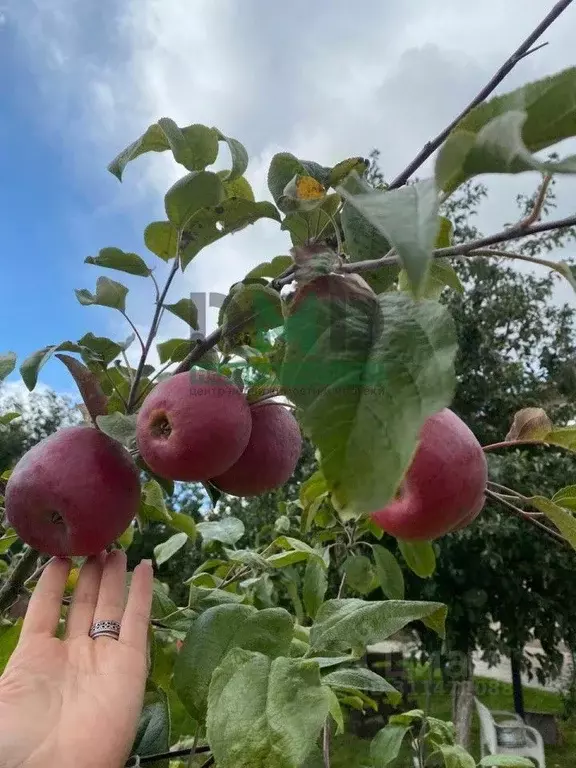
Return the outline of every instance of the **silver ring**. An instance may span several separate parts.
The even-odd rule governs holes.
[[[94,623],[90,629],[89,636],[93,639],[104,636],[117,640],[119,639],[121,626],[119,622],[111,620],[102,620]]]

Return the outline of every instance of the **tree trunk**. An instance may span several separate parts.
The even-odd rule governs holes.
[[[456,736],[456,743],[469,750],[470,742],[470,735],[472,722],[474,698],[474,683],[472,653],[468,651],[467,658],[466,673],[459,682],[454,682],[452,689],[452,716],[455,728]]]
[[[525,717],[525,714],[523,688],[521,678],[521,671],[520,662],[522,651],[518,651],[511,654],[511,665],[514,707],[515,711],[524,721]]]

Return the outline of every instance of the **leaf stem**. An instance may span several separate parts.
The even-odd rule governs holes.
[[[428,141],[419,153],[410,163],[389,185],[389,189],[394,189],[404,185],[414,173],[440,146],[452,131],[468,113],[488,97],[520,61],[528,55],[540,49],[542,45],[532,47],[541,36],[572,2],[572,0],[560,0],[510,57],[504,63],[490,80],[456,118],[442,131],[434,138]]]
[[[323,758],[324,768],[330,768],[330,726],[329,717],[327,717],[323,728]]]
[[[35,570],[40,553],[36,550],[28,547],[23,552],[9,577],[0,590],[0,614],[11,606],[18,597],[23,587],[25,582]]]
[[[157,299],[154,313],[149,333],[143,348],[142,353],[130,391],[127,404],[127,413],[130,413],[134,407],[138,388],[149,351],[157,332],[159,322],[163,309],[163,303],[178,269],[179,265],[180,237],[179,233],[175,258],[165,284]]]
[[[125,409],[127,410],[127,403],[125,399],[116,386],[110,375],[106,366],[103,362],[101,365],[102,369],[111,385],[113,390],[117,395],[122,403]]]
[[[153,763],[161,760],[174,759],[180,757],[186,757],[191,754],[192,748],[185,748],[183,749],[175,750],[149,755],[140,756],[136,755],[132,755],[126,763],[126,768],[130,768],[139,764]],[[210,752],[210,746],[201,746],[195,748],[195,754]],[[139,762],[133,762],[138,758]]]
[[[137,337],[143,351],[144,351],[144,343],[141,335],[138,330],[136,326],[124,310],[120,310],[120,312],[129,324]]]
[[[516,226],[521,229],[528,227],[537,222],[540,218],[545,201],[549,185],[552,179],[552,175],[545,175],[538,192],[532,209],[529,214],[519,221]]]

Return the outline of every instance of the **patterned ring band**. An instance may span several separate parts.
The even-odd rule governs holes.
[[[118,640],[119,638],[121,626],[119,622],[110,620],[102,620],[94,623],[91,628],[89,635],[92,639],[103,636],[109,637]]]

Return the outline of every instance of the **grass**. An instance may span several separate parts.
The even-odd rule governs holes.
[[[559,726],[563,737],[562,745],[545,747],[546,764],[547,768],[576,768],[576,718],[566,722],[560,719],[562,704],[559,694],[534,688],[524,687],[525,710],[533,711],[557,714]],[[512,689],[511,684],[477,676],[475,680],[477,697],[491,710],[501,710],[514,711]],[[446,720],[452,720],[451,705],[451,695],[442,691],[440,685],[435,685],[430,700],[430,709],[428,714]],[[479,724],[476,716],[474,716],[472,731],[472,740],[471,753],[478,761],[480,758],[479,735]],[[424,708],[426,696],[417,697],[420,708]]]

